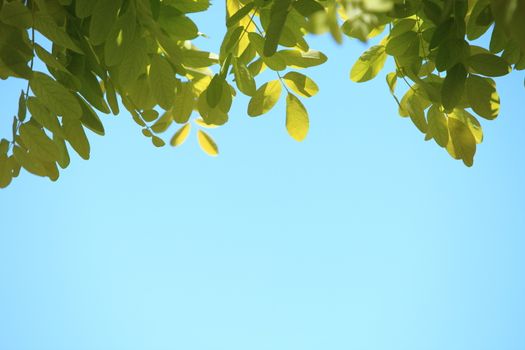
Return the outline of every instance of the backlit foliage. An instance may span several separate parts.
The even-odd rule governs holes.
[[[340,44],[344,35],[364,41],[378,36],[378,44],[365,51],[350,70],[350,78],[357,83],[371,80],[381,71],[388,57],[392,57],[396,70],[387,74],[387,85],[398,104],[400,116],[409,118],[424,135],[468,166],[472,166],[476,147],[484,138],[478,118],[492,120],[498,116],[500,103],[494,78],[525,68],[525,0],[226,0],[226,34],[216,53],[206,52],[194,46],[191,41],[201,35],[190,14],[208,10],[210,2],[205,0],[0,0],[0,79],[16,78],[27,80],[27,88],[20,93],[18,113],[12,120],[12,136],[0,141],[0,187],[6,187],[22,168],[33,174],[57,180],[60,168],[66,168],[70,161],[69,152],[73,151],[86,160],[91,155],[86,129],[104,136],[104,127],[99,115],[120,113],[124,107],[145,136],[157,147],[182,145],[193,132],[203,150],[210,155],[218,155],[219,149],[211,134],[213,128],[227,123],[234,98],[238,93],[250,96],[246,115],[256,117],[266,114],[281,100],[287,105],[283,123],[292,138],[300,142],[307,137],[309,117],[304,101],[318,93],[318,85],[301,70],[324,64],[328,57],[308,45],[307,36],[328,33]],[[474,41],[486,33],[490,36],[490,47],[482,47]],[[261,81],[258,75],[267,69],[275,72],[269,81]],[[44,72],[33,69],[35,60],[43,62],[47,68]],[[180,124],[174,135],[162,134],[174,123]],[[35,43],[35,33],[48,39]],[[396,85],[402,85],[402,94],[397,93]]]

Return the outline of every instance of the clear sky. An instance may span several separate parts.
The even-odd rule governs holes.
[[[319,95],[305,102],[311,116],[311,130],[305,142],[297,143],[288,137],[284,125],[284,101],[263,118],[251,119],[246,114],[247,98],[236,99],[228,126],[210,131],[221,148],[221,156],[212,159],[200,152],[194,135],[181,149],[155,149],[126,114],[103,117],[107,136],[90,135],[92,160],[84,161],[75,156],[56,184],[24,173],[5,190],[0,191],[0,349],[5,350],[309,350],[328,349],[393,350],[525,350],[525,189],[523,72],[497,80],[503,106],[498,120],[482,121],[486,138],[479,148],[474,167],[468,169],[432,142],[426,142],[409,120],[400,118],[382,75],[370,83],[358,85],[348,79],[350,67],[366,46],[349,40],[340,48],[325,37],[313,39],[310,45],[324,50],[330,58],[326,65],[307,72],[321,87]],[[20,86],[10,81],[0,83],[2,107],[0,132],[7,137]],[[223,6],[215,6],[207,16],[200,16],[201,30],[212,37],[202,46],[217,47],[223,31]]]

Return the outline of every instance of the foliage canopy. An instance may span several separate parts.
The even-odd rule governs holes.
[[[322,52],[312,49],[307,42],[308,35],[328,33],[340,44],[344,35],[364,42],[379,35],[383,36],[379,43],[365,51],[350,70],[350,79],[356,82],[365,82],[376,77],[383,67],[388,56],[393,58],[397,70],[387,74],[387,84],[399,107],[399,115],[409,118],[428,140],[432,139],[455,159],[460,159],[468,166],[472,166],[476,147],[484,139],[479,118],[491,120],[498,116],[500,103],[494,78],[525,68],[525,1],[515,0],[227,0],[226,34],[216,54],[197,49],[190,41],[202,35],[191,18],[192,13],[206,11],[211,3],[206,0],[0,0],[0,79],[17,78],[27,80],[27,87],[20,95],[18,112],[12,123],[12,138],[0,140],[0,187],[6,187],[22,168],[33,174],[57,180],[60,168],[66,168],[70,162],[69,153],[71,149],[85,159],[90,157],[90,147],[85,129],[104,136],[104,126],[97,113],[119,114],[122,105],[154,145],[162,148],[166,143],[161,136],[173,122],[182,125],[168,141],[173,146],[179,146],[187,139],[194,122],[200,147],[210,155],[218,155],[218,146],[206,129],[226,124],[234,96],[239,92],[250,97],[246,113],[252,118],[268,113],[285,94],[286,112],[285,127],[292,138],[300,142],[308,135],[309,117],[302,100],[318,93],[318,85],[300,70],[324,64],[328,59]],[[275,79],[265,82],[255,80],[264,69],[275,71]],[[473,42],[487,32],[491,35],[489,47],[476,46]],[[36,31],[52,43],[47,50],[35,41]],[[47,66],[47,72],[35,71],[32,66],[37,58]],[[396,89],[398,79],[406,85],[401,95]],[[198,117],[190,119],[194,111]]]

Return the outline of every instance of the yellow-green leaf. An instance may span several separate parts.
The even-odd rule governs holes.
[[[176,81],[175,74],[170,64],[164,58],[159,55],[154,55],[151,62],[151,65],[148,77],[151,90],[157,102],[163,109],[167,110],[171,108],[174,102],[175,98]]]
[[[473,160],[476,149],[476,141],[469,128],[466,124],[459,120],[454,118],[448,118],[448,124],[450,135],[450,140],[447,146],[447,150],[454,158],[463,160],[464,164],[470,167],[473,165]]]
[[[38,72],[34,72],[33,76],[30,81],[30,86],[35,95],[50,109],[57,114],[67,119],[79,119],[82,114],[82,109],[78,102],[72,93],[62,85],[45,74]]]
[[[171,146],[176,147],[182,145],[186,140],[191,130],[191,125],[192,124],[188,123],[179,128],[179,129],[173,136],[170,141]]]
[[[197,135],[197,137],[199,145],[204,152],[211,156],[217,156],[219,152],[219,151],[218,147],[213,139],[205,132],[201,130],[198,130]]]
[[[289,72],[284,75],[283,79],[286,85],[295,92],[300,95],[304,97],[312,97],[318,93],[319,89],[316,83],[310,78],[303,74],[296,72]]]
[[[477,114],[482,117],[490,120],[494,119],[498,116],[500,107],[500,99],[496,89],[495,82],[491,79],[474,75],[470,75],[467,80],[466,84],[467,96],[470,105]]]
[[[440,111],[438,106],[432,105],[429,109],[427,113],[428,127],[428,132],[434,139],[438,145],[442,147],[446,147],[448,143],[449,139],[448,123],[447,118],[442,111]]]
[[[288,132],[291,137],[298,141],[302,141],[306,138],[309,128],[309,119],[308,114],[304,106],[298,98],[294,94],[288,93],[286,101],[286,127]]]
[[[316,66],[325,63],[327,59],[326,55],[319,51],[311,50],[304,52],[299,50],[291,49],[285,49],[278,52],[284,60],[286,65],[290,67],[297,68],[306,68]]]
[[[363,82],[368,81],[374,78],[380,72],[384,65],[387,56],[383,45],[378,45],[370,48],[362,54],[352,68],[350,75],[351,80],[355,82]]]
[[[248,35],[250,42],[255,48],[257,52],[267,66],[271,69],[276,71],[280,71],[286,69],[286,63],[284,59],[279,52],[274,54],[270,56],[266,56],[264,53],[264,38],[260,35],[251,31]]]
[[[470,130],[475,139],[477,145],[483,141],[483,131],[481,126],[479,122],[472,114],[467,111],[463,109],[457,108],[453,112],[448,114],[448,118],[454,118],[460,120],[469,127]]]
[[[248,96],[253,96],[256,90],[256,86],[255,81],[253,77],[248,69],[245,64],[238,59],[234,58],[232,62],[233,64],[233,70],[236,84],[239,90]]]
[[[262,85],[255,93],[250,100],[248,107],[248,115],[253,117],[262,115],[266,113],[273,108],[279,99],[281,94],[282,88],[280,82],[277,80],[272,80]]]
[[[151,127],[151,128],[156,134],[161,133],[167,130],[172,123],[173,121],[172,111],[166,111]]]

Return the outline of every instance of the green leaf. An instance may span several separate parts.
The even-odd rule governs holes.
[[[24,169],[33,174],[39,176],[43,177],[47,175],[47,172],[41,162],[30,153],[18,146],[13,147],[13,154],[18,164],[20,164]]]
[[[209,124],[222,125],[228,121],[228,113],[231,107],[232,101],[232,89],[229,84],[225,81],[221,79],[223,85],[221,97],[219,103],[214,107],[210,107],[207,101],[207,96],[208,90],[206,89],[199,97],[197,105],[200,114],[205,122]]]
[[[296,72],[289,72],[284,75],[283,79],[286,85],[295,92],[300,95],[304,97],[312,97],[318,93],[319,89],[316,83],[310,78],[303,74]]]
[[[470,105],[477,114],[482,117],[490,120],[494,119],[498,116],[500,107],[500,99],[496,89],[496,83],[491,79],[474,75],[470,75],[467,80],[466,84],[467,96]]]
[[[487,10],[491,18],[492,16],[490,13],[490,0],[478,0],[475,4],[471,12],[467,25],[467,35],[468,39],[472,41],[477,39],[483,35],[488,29],[492,21],[484,21],[482,17],[487,16]]]
[[[408,32],[412,30],[413,29],[417,22],[415,19],[410,18],[406,18],[398,21],[394,24],[390,32],[390,37],[394,37]]]
[[[5,188],[11,183],[12,179],[12,171],[9,163],[9,159],[5,153],[1,153],[3,154],[0,154],[0,188]]]
[[[40,60],[45,63],[48,67],[63,72],[67,74],[71,74],[64,66],[55,56],[48,52],[46,50],[36,43],[35,44],[35,52]]]
[[[234,58],[232,61],[233,65],[233,70],[236,84],[239,90],[248,96],[253,96],[256,90],[256,86],[255,81],[253,77],[248,69],[245,64],[238,59]]]
[[[439,46],[435,61],[437,71],[443,71],[447,70],[451,68],[458,63],[462,62],[468,58],[470,54],[470,45],[463,39],[459,40],[454,38],[446,41]]]
[[[307,68],[320,65],[327,61],[327,57],[320,51],[310,50],[306,52],[303,52],[299,50],[291,49],[285,49],[278,52],[284,60],[286,65],[293,68]]]
[[[105,0],[94,0],[96,4],[93,9],[89,29],[89,37],[93,45],[99,45],[105,42],[109,35],[113,26],[117,19],[117,15],[121,5],[121,0],[113,0],[109,1]]]
[[[82,114],[82,110],[75,97],[71,92],[62,85],[45,74],[38,72],[34,72],[33,76],[30,81],[30,86],[34,94],[52,111],[66,119],[80,119]]]
[[[154,135],[153,135],[151,139],[154,146],[159,148],[165,146],[165,142],[160,138]]]
[[[53,140],[57,146],[59,150],[59,157],[57,161],[57,162],[62,169],[64,169],[68,166],[70,162],[70,158],[68,152],[64,139],[61,138],[55,135],[53,135]]]
[[[370,48],[364,52],[356,62],[352,68],[350,75],[351,80],[355,82],[363,82],[368,81],[374,78],[380,72],[384,65],[386,60],[387,56],[385,52],[385,47],[381,45],[377,45]]]
[[[195,106],[195,102],[193,92],[193,87],[191,82],[185,82],[180,84],[179,88],[176,93],[175,100],[172,110],[172,114],[173,118],[176,122],[181,124],[186,123],[189,119]]]
[[[174,134],[170,141],[171,146],[176,147],[182,145],[186,140],[191,130],[191,125],[190,123],[186,123]]]
[[[431,50],[441,45],[444,41],[448,39],[453,31],[454,25],[454,18],[450,18],[438,25],[436,29],[433,33],[432,37],[430,41],[429,48]]]
[[[17,116],[18,120],[22,122],[25,120],[27,112],[26,101],[26,99],[24,91],[22,90],[19,97],[18,105],[18,109]]]
[[[159,55],[154,55],[152,59],[148,77],[149,79],[149,83],[153,96],[159,105],[166,110],[170,109],[174,102],[175,97],[176,81],[175,74],[170,64],[164,58]]]
[[[256,33],[251,32],[247,34],[250,42],[255,48],[257,52],[266,65],[271,69],[276,71],[280,71],[286,69],[286,63],[284,59],[280,53],[276,53],[270,56],[265,55],[264,50],[265,44],[264,39],[260,35]]]
[[[255,93],[250,100],[248,107],[248,115],[252,117],[259,116],[266,113],[273,108],[279,99],[281,94],[282,88],[279,80],[272,80],[262,85]]]
[[[31,11],[19,0],[8,2],[3,2],[3,6],[1,6],[0,17],[0,21],[4,23],[24,30],[28,28],[32,25],[33,21]]]
[[[130,46],[134,39],[136,26],[136,15],[134,6],[130,5],[126,11],[116,22],[112,28],[104,45],[104,59],[107,66],[114,66],[120,64],[123,60],[125,56],[135,54],[129,50]]]
[[[509,39],[506,34],[502,25],[499,25],[496,23],[493,29],[491,36],[489,47],[491,53],[495,54],[500,52],[507,46]]]
[[[206,96],[208,105],[212,108],[216,107],[220,101],[223,91],[222,91],[224,79],[218,74],[215,74],[210,83],[206,91],[207,92]]]
[[[443,83],[441,93],[442,99],[442,103],[445,109],[449,111],[456,107],[461,100],[465,89],[465,84],[467,76],[467,72],[464,66],[460,62],[447,72],[447,75]]]
[[[221,45],[221,57],[224,57],[231,53],[238,43],[239,40],[245,29],[243,26],[239,26],[233,29],[229,29],[227,33],[224,38],[223,42]]]
[[[180,11],[184,13],[202,12],[208,9],[210,5],[210,0],[165,0],[164,3],[175,8]]]
[[[147,54],[147,45],[145,39],[136,34],[135,38],[129,43],[129,47],[125,50],[130,54],[125,55],[119,65],[116,66],[118,73],[118,78],[121,85],[125,87],[132,83],[134,81],[142,74],[146,72],[146,68],[149,63],[149,60]]]
[[[159,112],[153,109],[150,109],[142,111],[141,115],[143,119],[147,122],[151,122],[156,120],[159,116]]]
[[[395,94],[395,89],[397,82],[397,75],[395,72],[391,72],[386,75],[386,80],[390,90],[391,94]]]
[[[264,47],[264,56],[271,56],[276,53],[277,48],[284,26],[286,19],[291,8],[292,0],[277,0],[279,1],[274,1],[270,13],[270,22],[266,32]]]
[[[96,113],[89,104],[85,102],[81,97],[76,97],[82,109],[82,116],[80,120],[83,125],[92,131],[101,136],[105,136],[105,131],[102,123],[100,119]]]
[[[43,130],[29,123],[26,123],[21,125],[19,129],[20,137],[29,150],[30,151],[35,154],[35,156],[44,161],[54,161],[58,160],[59,155],[59,151],[57,145],[45,134]]]
[[[297,141],[301,141],[305,139],[308,133],[309,127],[309,119],[308,114],[304,106],[301,102],[294,94],[288,93],[286,100],[286,127],[289,135]]]
[[[219,152],[218,146],[217,145],[211,136],[209,135],[205,132],[201,130],[197,130],[197,137],[199,145],[204,152],[211,156],[217,156]]]
[[[420,40],[419,39],[416,33],[412,31],[408,31],[400,35],[390,38],[387,43],[385,48],[385,52],[389,55],[394,56],[401,56],[406,53],[411,43],[415,41]]]
[[[1,139],[0,142],[0,154],[7,154],[8,151],[10,146],[10,142],[9,141],[5,139]]]
[[[469,66],[477,73],[483,75],[492,77],[496,77],[503,76],[510,73],[511,69],[505,60],[498,56],[490,54],[477,54],[469,57],[468,62]]]
[[[454,111],[448,114],[448,117],[457,119],[461,121],[468,126],[471,132],[474,137],[477,145],[483,141],[483,131],[481,126],[478,120],[470,113],[463,109],[454,109]]]
[[[463,160],[464,164],[470,167],[473,165],[473,160],[476,150],[476,142],[474,137],[468,126],[458,119],[452,118],[448,118],[448,125],[450,136],[450,141],[447,146],[447,150],[454,158]]]
[[[328,2],[326,21],[331,35],[334,40],[339,44],[343,43],[342,31],[338,21],[337,6],[337,2]],[[318,30],[322,32],[324,23],[321,22],[321,28]]]
[[[297,0],[293,2],[293,6],[299,13],[305,17],[309,17],[318,12],[324,11],[325,10],[323,6],[316,1],[314,0]]]
[[[173,117],[171,111],[166,111],[151,127],[151,128],[156,134],[161,133],[167,130],[172,123],[173,121]]]
[[[227,27],[230,27],[236,24],[243,18],[253,9],[255,4],[254,2],[250,2],[238,10],[237,12],[227,19],[226,23]]]
[[[35,17],[34,24],[34,28],[48,39],[55,44],[71,50],[82,54],[83,52],[68,34],[61,28],[57,25],[54,19],[50,16],[42,13],[38,13]]]
[[[62,120],[64,132],[67,140],[76,152],[85,160],[89,159],[90,155],[90,147],[89,142],[85,134],[84,130],[80,121],[65,118]]]
[[[176,10],[173,10],[165,6],[161,8],[160,16],[158,20],[161,26],[173,39],[182,40],[190,40],[195,39],[198,35],[198,29],[195,23],[188,17],[182,14]]]
[[[414,124],[422,133],[426,133],[428,127],[424,112],[423,103],[420,96],[416,93],[414,93],[406,100],[406,104],[403,106]]]
[[[40,102],[37,98],[33,97],[29,97],[27,101],[28,108],[30,113],[33,119],[37,121],[39,124],[60,137],[64,137],[64,133],[56,115],[52,115],[45,105]]]
[[[111,111],[114,115],[118,115],[119,113],[119,108],[116,91],[110,79],[104,80],[104,84],[106,92],[106,98],[109,105],[111,109]]]
[[[438,106],[432,105],[429,109],[427,113],[428,127],[428,132],[434,139],[438,145],[442,147],[446,147],[448,143],[449,139],[448,123],[447,118],[440,110]]]

